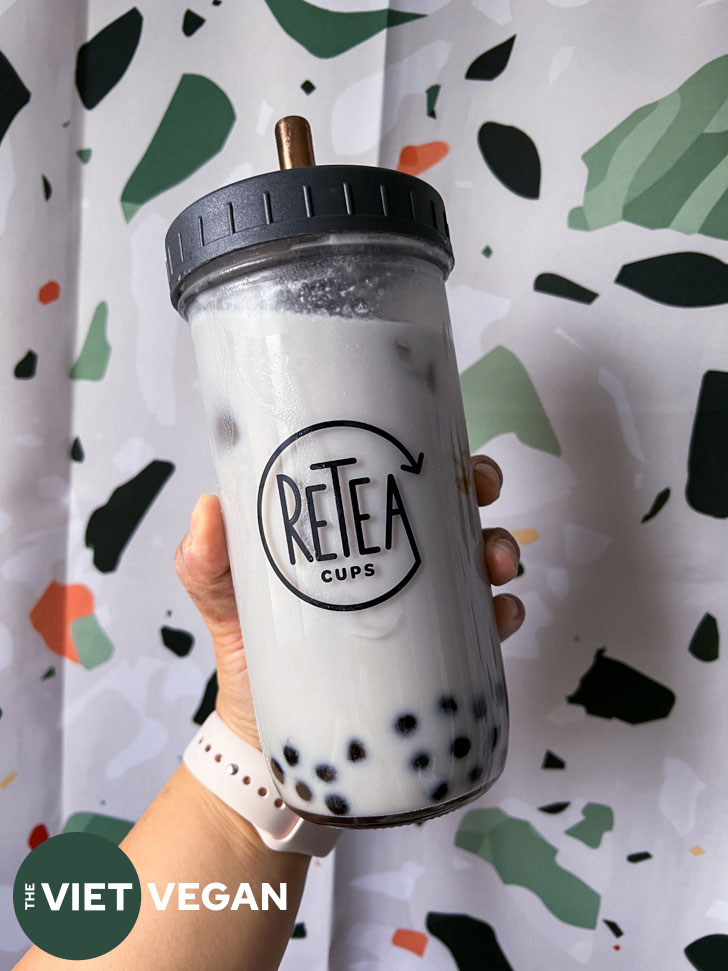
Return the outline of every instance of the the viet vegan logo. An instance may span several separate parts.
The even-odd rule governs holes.
[[[413,452],[389,432],[370,424],[352,420],[325,421],[303,428],[282,442],[269,459],[262,474],[258,492],[258,522],[262,543],[270,565],[280,580],[294,595],[315,606],[335,610],[358,610],[378,604],[397,594],[412,578],[422,562],[416,541],[418,493],[422,488],[424,454]]]

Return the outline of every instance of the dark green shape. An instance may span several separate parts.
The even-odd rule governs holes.
[[[558,814],[564,811],[570,804],[569,800],[564,802],[557,802],[537,807],[541,811],[550,814]]]
[[[607,805],[589,802],[582,809],[582,819],[564,832],[594,849],[599,847],[604,833],[612,830],[614,825],[613,810]]]
[[[529,199],[538,199],[540,192],[541,166],[537,148],[529,136],[515,126],[509,126],[487,121],[478,131],[478,144],[484,160],[495,177],[505,186],[516,194]]]
[[[92,156],[92,149],[87,148],[77,150],[76,154],[83,164],[87,164],[90,160]]]
[[[126,13],[108,25],[87,42],[80,47],[77,55],[75,81],[80,98],[87,109],[92,109],[104,98],[121,79],[129,66],[139,43],[143,20],[142,13],[134,6]]]
[[[699,513],[722,519],[728,518],[728,371],[706,371],[703,376],[691,436],[688,459],[688,477],[685,494],[688,504]]]
[[[205,22],[205,18],[204,18],[193,11],[187,8],[183,17],[182,30],[183,34],[188,37],[193,35]]]
[[[623,936],[623,932],[619,925],[615,922],[607,919],[603,919],[603,922],[617,938]]]
[[[726,238],[726,227],[728,227],[728,188],[726,191],[719,199],[700,227],[699,232],[704,235],[717,238]]]
[[[565,698],[569,703],[582,705],[589,714],[604,718],[616,718],[633,725],[668,717],[675,703],[675,694],[668,688],[627,664],[605,655],[606,647],[601,647],[596,651],[592,665],[582,677],[575,692]]]
[[[493,252],[492,248],[488,245],[487,245],[483,248],[482,253],[486,258],[490,258]]]
[[[566,769],[566,762],[550,750],[547,750],[544,756],[541,767],[543,769]]]
[[[472,80],[493,80],[501,74],[507,65],[517,35],[513,35],[505,41],[483,53],[471,63],[466,72],[465,78]]]
[[[87,832],[65,832],[42,842],[27,855],[18,870],[13,889],[13,904],[19,924],[30,940],[47,953],[63,959],[80,960],[96,958],[110,951],[123,941],[134,927],[141,905],[141,885],[135,868],[123,851],[107,839]],[[85,910],[81,897],[81,906],[74,911],[71,886],[75,884],[98,883],[96,902],[101,909]],[[52,910],[41,883],[47,883],[54,897],[60,894],[62,884],[66,883],[66,891],[57,909]],[[109,887],[108,883],[125,883],[131,886],[124,892],[122,909],[117,908],[117,890]],[[25,887],[30,884],[36,887],[34,907],[26,909],[24,905]]]
[[[467,812],[457,829],[455,845],[476,854],[492,864],[505,884],[523,886],[537,895],[547,909],[559,919],[570,925],[587,928],[596,927],[600,901],[600,895],[576,876],[556,863],[557,848],[548,842],[528,821],[511,816],[496,807]]]
[[[41,681],[47,680],[55,676],[56,670],[54,666],[50,666],[52,667],[47,668],[41,677]]]
[[[175,654],[180,657],[185,656],[190,652],[194,644],[194,636],[184,629],[175,629],[164,625],[160,630],[162,641],[165,646]]]
[[[598,293],[590,290],[562,276],[552,273],[542,273],[537,276],[533,285],[534,291],[561,297],[585,304],[591,304],[598,297]]]
[[[408,13],[387,9],[362,12],[345,12],[331,11],[302,0],[266,0],[267,5],[283,30],[313,55],[322,58],[334,57],[367,40],[381,31],[426,16],[418,13]]]
[[[678,252],[646,259],[623,265],[615,282],[657,302],[678,307],[704,307],[728,303],[728,266],[717,258],[696,252]]]
[[[14,376],[19,379],[25,380],[33,378],[36,374],[37,362],[37,354],[32,350],[28,350],[25,356],[15,365],[14,372]]]
[[[218,690],[217,672],[215,670],[206,684],[202,699],[192,719],[195,724],[202,725],[206,719],[215,707]]]
[[[90,812],[76,812],[69,816],[63,828],[63,833],[75,832],[91,833],[106,839],[117,845],[121,842],[134,825],[132,821],[107,815]]]
[[[684,949],[685,956],[697,971],[724,971],[728,966],[728,935],[722,934],[711,934],[695,940]]]
[[[522,562],[519,561],[517,572],[516,576],[519,577],[525,574],[525,568]]]
[[[441,84],[434,84],[426,89],[426,112],[428,117],[435,119],[436,115],[435,107],[441,88]]]
[[[71,369],[69,375],[71,379],[97,381],[103,378],[107,368],[111,350],[107,337],[108,306],[106,302],[102,300],[96,307],[81,351],[77,360]]]
[[[657,515],[670,498],[671,489],[668,486],[657,494],[648,512],[641,518],[641,523],[646,523]]]
[[[647,851],[640,851],[628,855],[626,859],[632,863],[637,863],[652,858],[652,854]]]
[[[7,58],[0,51],[0,141],[1,141],[13,120],[18,113],[30,100],[30,93]]]
[[[513,432],[522,443],[557,456],[561,454],[560,446],[537,393],[524,367],[515,355],[500,345],[461,374],[461,387],[464,399],[470,448],[474,451],[498,435]]]
[[[293,939],[298,939],[307,938],[307,933],[306,926],[304,922],[299,922],[295,924],[294,929],[291,935]]]
[[[52,187],[50,182],[46,176],[42,174],[42,183],[43,187],[44,197],[46,201],[50,199],[52,194]]]
[[[306,95],[310,95],[315,89],[315,85],[309,80],[305,80],[300,86],[303,91]]]
[[[716,660],[719,655],[719,631],[716,618],[711,613],[705,613],[692,636],[688,649],[690,654],[702,661],[707,662]]]
[[[70,454],[72,460],[80,463],[84,461],[85,455],[83,447],[79,437],[75,437],[72,444]]]
[[[148,147],[122,191],[121,204],[125,219],[129,221],[141,206],[152,198],[184,180],[218,153],[224,145],[235,121],[235,112],[227,95],[215,83],[200,75],[184,74],[181,79],[158,127]]]
[[[459,971],[513,971],[499,944],[494,930],[491,925],[468,915],[434,912],[428,912],[426,920],[426,926],[429,933],[440,940],[449,950]]]

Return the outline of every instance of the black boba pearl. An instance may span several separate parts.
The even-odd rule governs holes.
[[[451,747],[451,751],[454,757],[459,759],[465,757],[470,752],[471,746],[471,742],[469,738],[465,736],[460,736],[455,738]]]
[[[283,750],[284,757],[287,763],[291,766],[297,765],[299,758],[299,753],[292,745],[286,745]]]
[[[407,736],[411,734],[416,730],[418,722],[416,717],[410,713],[399,716],[395,723],[395,728],[398,733],[404,736]]]
[[[275,759],[271,759],[271,766],[273,773],[275,777],[279,782],[284,783],[285,779],[285,775],[282,767],[279,762]]]
[[[337,777],[337,771],[333,766],[323,763],[316,766],[315,771],[317,776],[326,783],[333,782]]]
[[[300,798],[306,801],[310,801],[312,798],[312,791],[306,783],[300,781],[296,783],[296,791]]]
[[[366,750],[364,745],[361,741],[354,739],[349,743],[348,756],[349,761],[356,762],[366,758]]]
[[[421,752],[412,757],[411,764],[412,768],[416,770],[422,770],[427,768],[430,763],[430,755],[426,752]]]
[[[497,726],[494,726],[493,728],[491,748],[495,750],[498,740],[499,735]]]
[[[453,696],[445,695],[440,698],[438,704],[441,711],[448,714],[454,714],[457,712],[458,708],[457,702]]]
[[[431,798],[436,801],[442,800],[448,793],[448,787],[447,783],[443,782],[435,787],[431,793]]]
[[[349,811],[349,806],[347,801],[342,796],[336,795],[328,795],[325,800],[325,804],[332,813],[336,815],[346,815]]]
[[[473,701],[472,708],[473,714],[476,719],[483,719],[487,713],[487,705],[485,695],[477,695]]]
[[[477,765],[471,769],[468,774],[468,779],[474,782],[479,781],[483,774],[483,766]]]
[[[218,415],[216,426],[216,437],[224,446],[231,447],[237,443],[239,436],[238,428],[234,418],[230,412],[224,411]]]

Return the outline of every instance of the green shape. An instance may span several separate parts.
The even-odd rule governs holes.
[[[490,258],[492,254],[492,248],[488,245],[487,245],[483,248],[482,253],[486,258]]]
[[[312,54],[320,58],[328,58],[336,56],[367,40],[386,28],[395,26],[426,16],[418,13],[407,13],[389,9],[383,9],[361,12],[342,12],[328,10],[302,0],[266,0],[267,5],[283,30]]]
[[[434,84],[427,88],[426,93],[426,103],[427,105],[426,110],[427,116],[436,119],[435,107],[441,88],[441,84]]]
[[[722,934],[711,934],[698,939],[689,944],[683,951],[693,967],[701,971],[724,971],[728,965],[728,935]]]
[[[125,819],[92,812],[76,812],[69,816],[63,828],[63,833],[74,832],[80,832],[89,833],[103,837],[118,845],[132,828],[135,823]]]
[[[630,854],[626,858],[629,862],[634,863],[641,862],[647,859],[652,858],[652,854],[646,851],[642,851]]]
[[[725,238],[726,226],[728,226],[728,188],[726,190],[706,218],[699,230],[701,234],[717,238]]]
[[[586,928],[596,928],[601,896],[571,872],[559,866],[555,860],[557,848],[548,842],[528,821],[511,816],[496,807],[469,811],[460,823],[455,838],[455,845],[479,856],[493,865],[503,882],[524,887],[538,896],[546,908],[560,920],[571,925]]]
[[[720,238],[728,238],[728,220],[715,221],[714,211],[723,198],[728,179],[728,59],[727,53],[704,65],[673,92],[658,100],[639,108],[581,156],[589,169],[583,205],[571,211],[568,218],[570,229],[593,230],[623,220],[652,229],[668,227],[687,234],[702,233]]]
[[[709,662],[719,659],[719,630],[716,618],[711,613],[705,613],[692,636],[688,649],[690,654],[701,661]]]
[[[608,805],[589,802],[582,809],[582,819],[564,832],[593,848],[599,847],[604,834],[613,829],[614,822],[612,809]]]
[[[46,670],[41,677],[41,680],[44,681],[49,679],[55,676],[56,670],[54,666],[50,666]]]
[[[83,164],[87,164],[90,160],[92,156],[92,149],[88,148],[77,150],[76,154]]]
[[[304,922],[300,922],[295,924],[291,937],[294,939],[301,939],[307,937],[307,933],[306,926]]]
[[[181,79],[150,143],[122,191],[121,204],[125,219],[129,221],[144,203],[184,180],[221,151],[236,119],[235,113],[229,98],[221,88],[209,79],[200,75],[184,74]]]
[[[597,293],[558,274],[552,273],[541,273],[536,278],[533,285],[534,291],[560,297],[589,305],[598,297]]]
[[[470,448],[474,451],[498,435],[512,431],[523,444],[557,456],[561,454],[560,446],[537,393],[523,365],[511,351],[499,345],[461,375],[461,386],[465,407]]]
[[[640,522],[643,524],[649,521],[657,515],[670,498],[671,491],[669,487],[666,487],[658,493],[647,513],[641,518]]]
[[[113,644],[103,630],[94,613],[78,618],[71,623],[71,635],[80,660],[84,668],[91,669],[107,661],[113,654],[114,648]]]
[[[108,304],[103,300],[96,307],[80,354],[69,375],[72,380],[90,380],[97,381],[103,378],[108,364],[111,348],[107,338],[106,331],[108,316]]]

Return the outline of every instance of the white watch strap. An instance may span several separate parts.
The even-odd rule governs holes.
[[[332,827],[317,825],[304,820],[286,806],[275,787],[274,781],[262,752],[239,737],[223,722],[214,710],[207,718],[185,750],[183,760],[188,769],[213,793],[252,824],[265,844],[273,850],[295,852],[316,856],[325,856],[331,851],[341,831]]]

